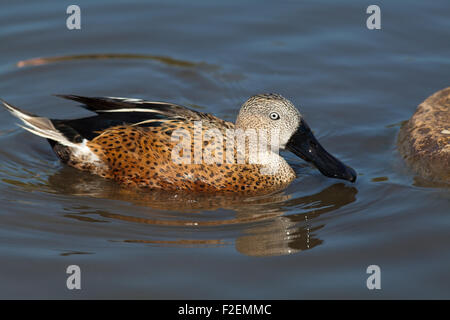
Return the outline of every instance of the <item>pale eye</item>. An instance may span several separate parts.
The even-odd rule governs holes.
[[[271,112],[270,115],[269,115],[272,120],[276,120],[280,119],[280,118],[279,114],[275,112]]]

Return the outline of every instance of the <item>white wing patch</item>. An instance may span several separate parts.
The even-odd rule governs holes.
[[[116,97],[105,97],[109,99],[119,100],[124,102],[139,103],[144,103],[147,102],[142,99],[132,98]]]
[[[107,99],[116,100],[120,102],[132,103],[139,104],[150,104],[154,105],[173,106],[173,104],[172,103],[156,101],[149,101],[141,99],[134,98],[114,97],[106,97]],[[107,110],[96,110],[96,112],[149,112],[153,112],[160,113],[158,110],[149,108],[142,108],[136,107],[138,108],[123,108]]]
[[[103,110],[96,110],[94,111],[98,113],[113,112],[145,112],[158,113],[162,114],[164,113],[159,110],[154,109],[136,108],[121,108],[121,109]]]

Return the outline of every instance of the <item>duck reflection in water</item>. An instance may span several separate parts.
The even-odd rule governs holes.
[[[217,228],[219,234],[223,234],[223,227],[232,228],[234,232],[231,240],[229,235],[212,239],[179,239],[186,233],[167,233],[168,236],[173,236],[173,240],[161,239],[125,239],[124,242],[147,244],[157,246],[195,247],[199,246],[218,247],[228,245],[234,241],[237,251],[248,256],[270,256],[291,254],[316,247],[323,242],[316,233],[325,226],[323,218],[319,224],[318,217],[325,213],[331,212],[351,203],[356,200],[357,188],[341,183],[333,184],[314,194],[305,195],[289,194],[285,191],[275,194],[252,198],[235,195],[209,195],[186,193],[150,192],[122,188],[116,184],[86,173],[81,173],[73,168],[65,167],[49,178],[49,186],[59,193],[130,202],[138,206],[152,208],[145,215],[139,214],[133,216],[128,213],[115,213],[114,209],[100,210],[90,207],[79,208],[73,213],[65,216],[87,222],[92,222],[117,220],[155,226],[173,227],[174,231],[196,228],[210,235]],[[232,212],[232,216],[219,214],[212,216],[198,213],[215,210]],[[294,211],[299,213],[284,214]]]

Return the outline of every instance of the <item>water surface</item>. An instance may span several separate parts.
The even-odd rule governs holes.
[[[45,140],[23,131],[8,113],[0,110],[0,298],[379,298],[450,298],[450,190],[419,180],[406,168],[395,147],[400,123],[410,117],[418,104],[435,91],[450,85],[450,7],[447,1],[378,1],[382,11],[382,30],[367,30],[365,10],[370,3],[355,1],[270,1],[229,1],[219,4],[208,1],[151,1],[78,1],[82,14],[82,30],[68,31],[65,25],[67,3],[59,1],[2,1],[0,13],[0,97],[38,115],[56,118],[72,118],[90,115],[76,104],[50,95],[56,93],[134,97],[175,102],[234,121],[241,104],[251,95],[263,92],[279,92],[297,105],[323,145],[333,154],[356,169],[359,175],[355,184],[329,179],[294,156],[285,154],[300,177],[283,192],[263,197],[207,196],[126,190],[111,182],[61,165]],[[67,265],[78,264],[82,271],[82,291],[66,290]],[[368,291],[366,267],[379,264],[382,274],[382,290]],[[51,60],[31,60],[46,57]]]

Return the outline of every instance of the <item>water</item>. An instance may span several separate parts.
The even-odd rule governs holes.
[[[5,111],[0,112],[0,298],[412,298],[450,298],[450,210],[448,189],[423,182],[406,168],[396,149],[396,138],[401,122],[409,118],[422,100],[450,83],[449,1],[377,1],[382,11],[382,30],[372,32],[365,27],[367,3],[356,1],[267,2],[251,1],[229,1],[218,4],[205,1],[183,3],[175,1],[78,1],[82,14],[82,30],[68,31],[65,25],[67,3],[56,1],[2,1],[0,13],[0,97],[16,105],[49,118],[74,118],[90,114],[69,101],[50,96],[55,93],[136,97],[180,103],[233,121],[241,104],[251,95],[262,92],[277,92],[287,97],[297,105],[325,148],[358,171],[356,185],[326,178],[291,154],[285,154],[300,177],[282,193],[263,197],[203,196],[129,191],[102,179],[61,165],[46,141],[23,131]],[[82,290],[66,290],[66,268],[73,263],[82,269]],[[368,291],[366,268],[373,264],[380,266],[382,290]],[[32,66],[23,61],[39,57],[65,57],[45,64]],[[122,54],[114,58],[92,59],[95,54]]]

